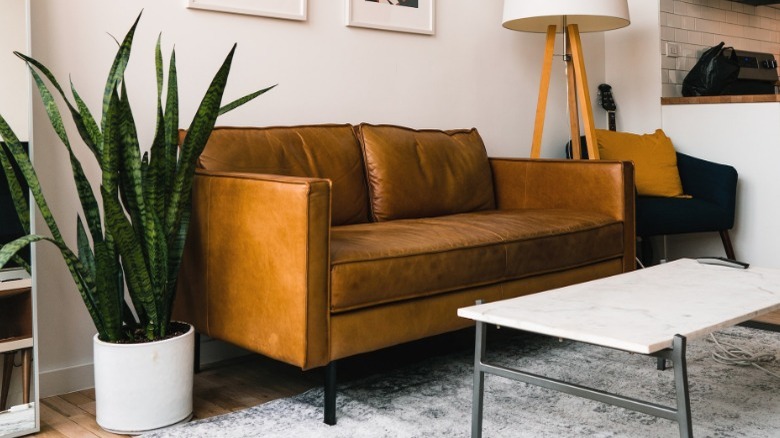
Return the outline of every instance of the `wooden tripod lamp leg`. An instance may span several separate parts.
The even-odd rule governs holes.
[[[547,30],[546,47],[544,57],[538,98],[531,153],[530,158],[540,158],[541,147],[546,110],[554,51],[556,29],[556,25],[550,25]]]
[[[589,159],[595,160],[599,158],[596,135],[590,97],[588,88],[586,71],[579,32],[577,24],[569,24],[568,29],[572,51],[572,59],[576,83],[577,95],[580,107],[580,114],[583,120],[588,149]]]

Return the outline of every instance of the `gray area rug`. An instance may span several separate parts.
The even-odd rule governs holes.
[[[245,410],[199,421],[148,434],[143,438],[245,437],[466,437],[470,435],[473,357],[470,350],[431,359],[387,373],[340,385],[337,410],[339,423],[331,428],[322,423],[322,388],[315,389],[291,398],[277,400]],[[678,437],[678,425],[674,422],[492,376],[486,376],[483,437]],[[657,371],[654,358],[523,333],[518,336],[502,336],[492,341],[488,336],[488,360],[516,368],[674,407],[673,370]],[[753,367],[738,367],[718,364],[709,357],[714,345],[704,338],[688,343],[688,368],[695,437],[780,437],[780,380]],[[732,343],[756,353],[780,353],[780,333],[735,327],[717,333],[719,341]],[[780,373],[780,364],[769,364],[768,369]]]

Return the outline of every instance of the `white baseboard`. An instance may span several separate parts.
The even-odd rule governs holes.
[[[39,373],[40,394],[41,398],[65,394],[94,387],[94,372],[92,363],[47,371]],[[248,351],[224,342],[223,342],[202,335],[201,340],[201,366],[204,366],[229,359],[250,354]]]
[[[40,394],[41,398],[64,394],[94,387],[94,373],[92,363],[83,365],[46,371],[39,374]]]

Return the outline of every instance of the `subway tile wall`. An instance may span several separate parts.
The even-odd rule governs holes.
[[[780,61],[780,6],[755,6],[724,0],[660,0],[661,50],[662,82],[663,86],[662,95],[666,97],[681,96],[682,83],[685,76],[695,64],[703,51],[723,41],[727,45],[743,50],[772,53]]]

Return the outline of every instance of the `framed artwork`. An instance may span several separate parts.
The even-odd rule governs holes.
[[[347,26],[362,27],[434,35],[435,13],[434,0],[347,0]]]
[[[307,18],[307,0],[188,0],[188,8],[209,10],[251,15],[255,15],[269,17],[305,21]]]

